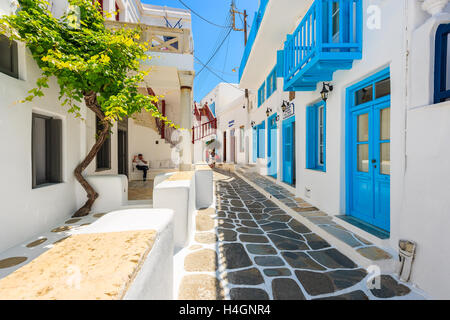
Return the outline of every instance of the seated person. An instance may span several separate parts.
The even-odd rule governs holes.
[[[140,155],[134,157],[133,162],[136,166],[137,169],[143,171],[143,181],[146,181],[147,175],[147,171],[149,170],[148,161],[144,160],[143,156],[142,154],[138,154]]]

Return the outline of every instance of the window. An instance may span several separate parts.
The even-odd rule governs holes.
[[[267,98],[269,98],[277,89],[277,81],[276,70],[276,66],[269,75],[266,82],[267,82]]]
[[[96,170],[98,171],[109,170],[111,169],[111,138],[110,140],[109,136],[98,152],[96,158]],[[99,118],[97,116],[96,121],[96,130],[97,134],[102,130],[103,126]]]
[[[258,126],[258,151],[257,149],[258,158],[265,158],[265,121],[264,121],[259,125]]]
[[[390,85],[390,77],[380,80],[377,79],[376,81],[360,89],[355,92],[355,106],[356,106],[370,102],[374,100],[388,96],[391,92]]]
[[[266,90],[265,86],[266,84],[265,81],[259,89],[258,92],[258,107],[259,107],[264,103],[265,99],[265,88]]]
[[[339,42],[340,26],[340,11],[339,2],[333,2],[332,5],[332,34],[333,42]]]
[[[32,187],[35,188],[45,185],[63,182],[62,181],[62,120],[36,114],[32,114]]]
[[[326,171],[326,103],[322,101],[314,105],[308,106],[306,111],[307,113],[307,129],[306,140],[307,150],[306,154],[307,158],[307,168],[310,169],[322,171]]]
[[[245,150],[245,145],[244,147],[245,139],[245,128],[246,127],[242,126],[240,128],[240,151],[242,154]]]
[[[16,41],[12,41],[7,37],[3,35],[0,35],[0,72],[6,74],[15,78],[18,78],[18,49]]]
[[[435,74],[434,87],[435,85],[434,94],[434,103],[438,103],[450,100],[450,57],[449,53],[450,43],[449,39],[450,35],[450,24],[446,24],[438,27],[436,35],[435,46]]]

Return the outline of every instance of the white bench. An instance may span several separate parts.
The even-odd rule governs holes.
[[[175,235],[174,242],[177,249],[182,248],[188,243],[193,234],[195,225],[194,220],[194,213],[196,206],[195,174],[191,171],[179,172],[172,174],[161,175],[156,177],[155,180],[153,194],[153,208],[171,208],[174,212],[174,225]]]
[[[0,280],[0,298],[5,299],[46,299],[71,299],[94,300],[101,299],[164,300],[173,299],[173,256],[174,248],[173,235],[174,231],[173,220],[173,211],[169,209],[126,209],[112,212],[98,219],[88,226],[70,231],[71,236],[55,244],[50,249],[4,278]]]

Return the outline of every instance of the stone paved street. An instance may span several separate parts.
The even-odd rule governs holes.
[[[215,171],[216,207],[198,211],[196,219],[197,232],[194,243],[188,248],[184,258],[184,272],[178,288],[179,299],[224,299],[241,300],[264,299],[293,299],[297,300],[312,299],[372,299],[385,298],[416,299],[421,297],[408,286],[398,283],[392,275],[381,276],[381,289],[368,290],[366,283],[369,276],[366,271],[291,216],[235,174],[221,171]],[[288,205],[309,208],[302,199],[288,201]],[[310,208],[304,212],[320,212],[315,208]],[[365,243],[360,240],[361,246]]]

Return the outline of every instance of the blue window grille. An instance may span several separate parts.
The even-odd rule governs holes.
[[[448,53],[450,44],[449,40],[450,34],[450,24],[446,24],[438,27],[436,35],[435,44],[435,60],[434,99],[434,103],[438,103],[446,101],[450,99],[450,57]]]
[[[326,172],[326,103],[323,101],[307,107],[306,112],[306,159],[307,169],[311,169]]]
[[[271,72],[267,78],[266,82],[267,84],[267,98],[269,98],[277,89],[277,83],[276,66]]]
[[[262,122],[262,123],[258,125],[258,158],[265,158],[265,121]]]
[[[264,103],[265,99],[266,84],[265,81],[259,89],[258,92],[258,107],[259,107]]]

